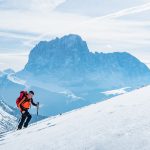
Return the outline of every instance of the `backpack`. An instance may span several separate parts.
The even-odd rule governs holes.
[[[16,103],[17,107],[20,108],[20,104],[23,103],[20,101],[22,101],[25,96],[26,98],[27,92],[28,91],[21,91],[20,94],[21,95],[17,98]]]

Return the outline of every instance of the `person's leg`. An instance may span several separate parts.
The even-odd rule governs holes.
[[[24,122],[24,127],[27,128],[30,121],[32,117],[30,113],[27,111],[27,118],[25,124]]]
[[[18,126],[18,130],[22,129],[22,127],[25,121],[27,116],[25,112],[24,114],[22,114],[20,122]]]

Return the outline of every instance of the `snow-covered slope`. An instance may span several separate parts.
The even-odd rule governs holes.
[[[63,115],[47,119],[31,126],[27,129],[7,134],[2,137],[0,141],[0,150],[10,150],[13,146],[13,149],[18,150],[22,149],[23,150],[87,150],[149,150],[150,148],[150,86],[118,96],[107,101],[91,105],[81,109],[67,113]]]
[[[17,118],[11,114],[13,114],[13,112],[12,108],[7,105],[4,101],[0,100],[0,134],[4,132],[9,131],[15,128],[16,128],[17,122]]]

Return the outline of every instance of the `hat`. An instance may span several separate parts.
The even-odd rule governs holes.
[[[34,95],[34,92],[33,91],[29,91],[30,94]]]

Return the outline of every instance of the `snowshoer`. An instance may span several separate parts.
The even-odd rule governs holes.
[[[34,103],[33,99],[34,93],[33,91],[29,91],[29,93],[25,91],[21,91],[20,93],[20,97],[16,100],[17,107],[19,108],[22,115],[21,114],[21,118],[18,126],[18,130],[22,129],[22,126],[24,126],[24,128],[27,128],[30,121],[32,117],[30,113],[28,111],[30,108],[32,103],[33,106],[39,107],[39,103],[35,104],[37,103]]]

